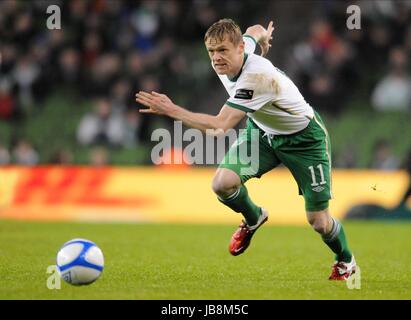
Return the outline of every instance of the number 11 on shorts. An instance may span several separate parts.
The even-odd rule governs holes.
[[[314,166],[309,166],[308,169],[310,170],[312,178],[312,182],[311,186],[316,187],[314,186],[322,185],[326,184],[325,177],[324,179],[324,174],[322,166],[322,163],[315,167],[318,168],[319,172],[320,172],[320,176],[321,180],[320,183],[317,183],[315,173]]]

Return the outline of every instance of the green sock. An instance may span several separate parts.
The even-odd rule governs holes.
[[[335,259],[338,261],[350,262],[352,258],[352,254],[348,246],[346,239],[344,230],[342,224],[336,219],[332,218],[333,222],[333,226],[331,231],[327,235],[323,235],[322,238],[327,245],[336,255]]]
[[[254,204],[248,195],[247,189],[243,184],[238,190],[229,197],[225,198],[218,197],[219,201],[229,207],[236,212],[241,212],[245,219],[246,223],[250,226],[252,226],[256,224],[261,213],[261,208]]]

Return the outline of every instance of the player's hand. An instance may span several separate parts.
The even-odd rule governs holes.
[[[140,109],[139,112],[144,113],[148,113],[162,115],[166,115],[170,114],[175,107],[174,103],[165,95],[153,91],[150,93],[142,91],[138,91],[140,92],[136,94],[136,102],[137,102],[147,107],[146,109]]]
[[[266,29],[260,25],[255,25],[248,27],[245,34],[250,36],[254,38],[257,43],[259,44],[261,51],[261,55],[264,56],[268,53],[269,49],[271,46],[270,42],[272,39],[272,33],[274,30],[273,23],[271,20]]]
[[[261,49],[261,56],[266,56],[271,46],[270,42],[272,39],[272,32],[273,32],[275,28],[273,26],[273,21],[270,21],[267,27],[268,28],[263,30],[265,30],[262,34],[258,42],[259,45]]]

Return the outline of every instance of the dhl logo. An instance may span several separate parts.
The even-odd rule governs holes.
[[[142,207],[155,203],[155,199],[139,196],[134,196],[130,199],[125,197],[108,195],[103,188],[108,185],[112,176],[113,170],[109,168],[55,167],[36,167],[22,170],[15,188],[14,196],[12,201],[13,205],[28,205],[32,204],[53,205],[63,204],[68,205],[93,206],[125,206]]]

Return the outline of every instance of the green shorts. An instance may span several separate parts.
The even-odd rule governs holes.
[[[250,118],[247,122],[247,128],[242,133],[226,154],[219,167],[229,169],[237,173],[244,184],[249,179],[255,177],[259,178],[264,174],[282,163],[290,170],[298,185],[300,195],[304,196],[306,211],[318,211],[328,208],[328,200],[332,198],[331,187],[331,146],[327,131],[320,116],[316,112],[314,117],[305,129],[294,134],[269,136],[262,131]],[[258,140],[258,149],[254,148]]]

